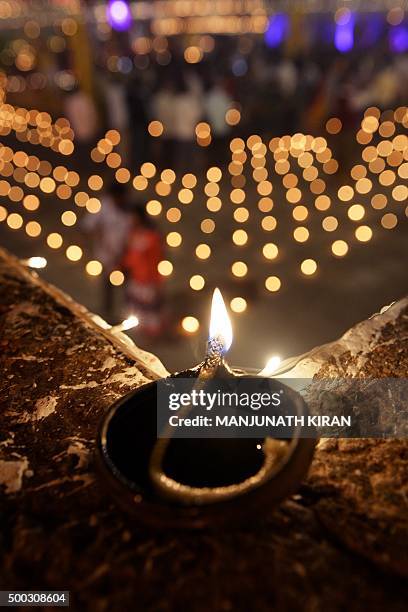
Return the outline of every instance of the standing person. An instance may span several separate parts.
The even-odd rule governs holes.
[[[128,107],[129,126],[130,138],[130,152],[131,164],[134,169],[138,170],[143,162],[147,160],[149,155],[148,144],[148,133],[147,131],[149,122],[147,109],[149,102],[149,94],[145,85],[140,78],[133,76],[129,82],[126,94],[126,100]]]
[[[93,254],[96,260],[100,261],[103,267],[103,308],[107,318],[112,318],[113,314],[114,298],[113,288],[109,279],[110,273],[120,266],[121,259],[127,242],[131,221],[129,214],[126,210],[126,187],[122,184],[113,182],[105,194],[101,199],[102,206],[100,212],[96,214],[89,213],[85,216],[82,226],[83,231],[90,234],[93,242]]]
[[[140,328],[147,334],[155,338],[161,332],[163,325],[163,301],[161,289],[162,279],[158,271],[158,265],[163,256],[162,237],[152,221],[148,216],[144,207],[139,206],[133,212],[131,229],[128,238],[127,246],[122,261],[122,265],[126,275],[126,299],[129,311],[138,315]]]
[[[172,80],[168,79],[161,83],[154,95],[152,101],[152,113],[151,118],[160,122],[163,126],[163,132],[162,137],[156,145],[159,150],[158,155],[161,163],[171,167],[174,165],[174,98],[175,92]]]
[[[75,135],[75,139],[81,144],[87,145],[93,142],[99,130],[99,117],[92,97],[78,86],[74,86],[67,94],[64,101],[64,114],[68,119]]]
[[[178,84],[173,103],[173,131],[177,147],[175,159],[179,171],[183,171],[190,166],[193,159],[193,144],[195,137],[195,128],[201,119],[203,114],[203,110],[201,102],[195,92],[188,87],[184,74],[179,74]]]
[[[226,121],[226,113],[231,108],[232,100],[222,85],[222,81],[218,80],[213,82],[209,87],[205,94],[204,101],[204,107],[206,116],[211,126],[214,142],[214,147],[218,160],[223,152],[223,146],[229,131],[229,127]]]

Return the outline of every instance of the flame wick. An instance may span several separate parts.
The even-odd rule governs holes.
[[[220,290],[217,287],[214,291],[212,299],[211,314],[209,332],[209,338],[207,352],[208,356],[220,355],[228,351],[231,345],[233,336],[231,322]]]

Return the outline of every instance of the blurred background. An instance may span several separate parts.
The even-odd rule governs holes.
[[[77,0],[34,1],[0,0],[0,244],[36,268],[46,263],[38,272],[113,325],[131,316],[140,323],[128,332],[140,346],[156,353],[171,371],[199,362],[204,352],[212,290],[218,285],[230,310],[234,329],[231,364],[261,369],[271,356],[288,357],[330,340],[406,292],[407,269],[408,85],[408,8],[405,1],[183,0],[84,2]]]

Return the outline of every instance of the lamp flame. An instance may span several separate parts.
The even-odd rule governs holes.
[[[232,343],[233,335],[231,323],[222,295],[219,289],[217,287],[214,291],[212,299],[211,314],[209,332],[209,341],[217,341],[221,343],[223,347],[223,352],[228,351]]]
[[[122,330],[125,331],[137,326],[139,323],[138,317],[134,315],[131,315],[123,321],[121,325],[122,326]]]
[[[273,357],[269,358],[267,362],[265,367],[259,372],[258,376],[268,377],[272,375],[277,369],[281,362],[281,358],[278,356],[271,356]]]
[[[46,258],[42,257],[34,256],[35,257],[31,257],[26,260],[26,263],[30,268],[39,269],[45,268],[47,266],[47,262]]]
[[[110,328],[110,331],[115,334],[129,330],[135,327],[139,324],[139,320],[137,316],[133,315],[131,315],[128,317],[119,324],[114,326]]]

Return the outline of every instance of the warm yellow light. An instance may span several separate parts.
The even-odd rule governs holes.
[[[26,209],[30,211],[34,211],[38,209],[40,204],[40,202],[37,196],[33,195],[28,195],[24,197],[23,201],[23,205]]]
[[[206,244],[202,243],[197,246],[195,250],[196,256],[201,259],[206,259],[210,257],[211,253],[211,248]]]
[[[208,123],[204,122],[199,122],[201,123],[198,123],[195,129],[196,134],[198,138],[205,139],[209,137],[211,132],[211,129]]]
[[[181,218],[181,210],[176,207],[170,207],[166,213],[166,217],[169,222],[173,223],[177,223]]]
[[[99,199],[95,198],[89,198],[86,203],[85,205],[88,212],[92,214],[98,214],[101,209],[101,203]]]
[[[158,137],[162,135],[163,131],[164,130],[163,125],[160,121],[155,120],[150,122],[148,126],[148,130],[149,134],[153,137]]]
[[[344,201],[348,201],[352,199],[354,195],[354,191],[352,187],[350,186],[345,185],[341,187],[340,187],[338,191],[338,196],[340,200]]]
[[[303,274],[307,276],[312,276],[310,275],[316,274],[315,273],[317,269],[317,264],[315,260],[311,259],[306,259],[304,260],[303,260],[300,267]]]
[[[357,239],[358,240],[362,242],[368,242],[372,237],[373,233],[370,227],[366,225],[362,225],[358,227],[357,227],[355,231],[355,235]]]
[[[301,199],[302,193],[297,187],[296,187],[288,189],[286,195],[286,199],[291,203],[297,203]]]
[[[326,216],[322,221],[322,226],[325,231],[330,232],[334,231],[337,229],[338,225],[338,221],[336,217],[332,216]]]
[[[69,260],[74,261],[78,261],[82,258],[83,253],[82,249],[79,246],[75,245],[70,245],[66,250],[66,255]]]
[[[355,187],[357,192],[361,194],[367,194],[372,188],[372,182],[370,179],[366,178],[361,178],[356,182],[356,186]]]
[[[161,179],[164,183],[169,184],[171,184],[175,182],[176,176],[175,172],[171,169],[166,169],[162,171],[161,175]]]
[[[387,197],[383,194],[377,194],[372,197],[371,201],[371,205],[374,209],[379,210],[384,209],[387,205]]]
[[[141,174],[145,177],[147,178],[151,178],[155,176],[156,172],[156,167],[153,163],[149,162],[144,162],[146,163],[143,163],[140,169]]]
[[[103,269],[102,263],[97,260],[90,260],[86,265],[85,269],[87,273],[91,276],[96,276],[100,275]]]
[[[261,224],[262,228],[266,231],[273,231],[277,226],[277,222],[275,218],[275,217],[267,215],[262,219]]]
[[[35,221],[31,221],[26,224],[25,229],[26,232],[28,236],[33,237],[38,237],[41,233],[42,229],[40,224]]]
[[[61,235],[57,233],[50,233],[47,237],[47,243],[50,248],[57,249],[61,247],[63,243],[63,240]]]
[[[123,284],[124,280],[124,275],[121,271],[117,270],[115,270],[110,273],[109,279],[112,285],[117,286],[119,286]]]
[[[45,177],[41,179],[40,184],[40,189],[45,193],[52,193],[55,189],[56,185],[55,184],[55,180],[50,177]]]
[[[206,174],[208,182],[217,182],[221,180],[222,176],[222,172],[220,168],[218,167],[213,167],[209,168]]]
[[[179,191],[178,196],[179,201],[184,204],[188,204],[192,202],[193,198],[193,193],[190,189],[184,188]]]
[[[23,224],[23,220],[22,216],[17,213],[12,213],[10,214],[9,214],[6,221],[8,226],[12,229],[19,229],[21,228]]]
[[[333,134],[337,134],[341,131],[342,127],[342,123],[340,119],[333,117],[326,122],[326,129],[328,133]]]
[[[381,220],[381,225],[386,229],[392,229],[397,226],[398,220],[398,219],[396,215],[392,213],[388,213],[384,215],[383,216]]]
[[[237,261],[232,264],[231,269],[233,275],[239,277],[243,277],[247,274],[248,270],[248,269],[247,265],[243,262],[241,261]]]
[[[159,262],[158,267],[158,271],[160,275],[164,276],[168,276],[172,274],[173,270],[173,265],[170,261],[166,260],[163,260]]]
[[[233,214],[234,218],[234,220],[238,222],[243,223],[247,221],[249,217],[249,212],[247,208],[243,207],[238,207],[240,208],[235,209]]]
[[[239,229],[234,231],[232,236],[232,240],[236,245],[241,246],[246,244],[248,240],[248,235],[246,231],[241,229]]]
[[[329,209],[331,205],[331,201],[329,197],[326,195],[320,195],[316,198],[315,202],[315,206],[317,210],[324,211]]]
[[[210,322],[209,329],[209,340],[216,340],[222,343],[224,351],[228,351],[232,343],[233,335],[231,322],[220,290],[217,287],[214,291],[212,299]]]
[[[201,221],[200,227],[202,232],[208,234],[212,233],[215,229],[215,222],[211,219],[205,219]]]
[[[222,205],[220,198],[216,197],[209,197],[207,201],[207,205],[206,203],[207,209],[211,212],[217,212],[221,209]]]
[[[166,240],[167,244],[171,247],[177,247],[181,245],[182,241],[182,237],[180,233],[176,232],[169,232],[171,233],[167,234]]]
[[[88,181],[88,185],[91,190],[96,191],[102,189],[103,185],[103,180],[101,176],[97,175],[93,175],[89,177]]]
[[[185,188],[187,188],[191,189],[195,187],[197,183],[197,179],[194,174],[188,173],[189,174],[185,174],[182,178],[182,183]]]
[[[191,316],[187,316],[182,319],[182,320],[181,324],[184,331],[192,334],[197,332],[199,328],[199,322],[196,317]]]
[[[279,366],[281,362],[281,358],[278,356],[273,356],[268,359],[264,369],[259,372],[258,376],[261,376],[266,377],[270,376],[276,371]]]
[[[262,212],[269,212],[272,210],[274,203],[273,205],[273,200],[269,197],[261,197],[258,203],[258,209]]]
[[[184,58],[186,62],[191,64],[195,64],[200,62],[203,56],[203,52],[202,51],[199,47],[195,46],[190,46],[185,49],[184,54]]]
[[[148,214],[152,216],[156,216],[160,214],[162,210],[162,204],[157,200],[150,200],[146,205],[146,210]]]
[[[126,183],[130,180],[131,174],[130,176],[130,171],[126,168],[118,168],[115,173],[115,177],[118,183],[124,184]]]
[[[400,202],[408,200],[408,187],[404,185],[398,185],[393,189],[392,194],[393,199]]]
[[[123,332],[131,329],[139,325],[139,320],[137,316],[132,314],[133,315],[130,315],[119,324],[111,328],[110,331],[115,334],[119,332]]]
[[[82,191],[78,191],[80,192],[77,192],[74,198],[75,203],[80,207],[84,207],[89,199],[89,197],[87,193]]]
[[[297,221],[305,221],[308,216],[308,210],[305,206],[301,205],[298,205],[293,209],[292,214],[293,218]]]
[[[362,219],[363,218],[365,214],[365,210],[363,206],[358,204],[353,204],[355,205],[350,206],[347,213],[349,218],[354,221],[358,221]]]
[[[220,190],[219,184],[210,182],[205,185],[204,190],[205,194],[209,197],[214,197],[218,195]]]
[[[190,279],[189,284],[192,289],[197,291],[201,290],[205,286],[205,282],[204,278],[200,275],[193,275]]]
[[[73,226],[77,222],[77,218],[76,214],[72,211],[69,211],[69,210],[62,213],[61,218],[62,223],[66,226]]]
[[[306,242],[309,238],[309,231],[306,227],[300,226],[293,231],[293,235],[294,239],[298,242]]]
[[[268,243],[263,246],[262,253],[265,258],[270,260],[274,259],[278,256],[279,250],[276,244],[272,243]]]
[[[337,240],[332,243],[331,248],[333,254],[338,257],[342,257],[346,255],[349,249],[347,242],[343,240]]]
[[[6,208],[2,206],[0,206],[0,222],[2,222],[7,218],[8,212]]]
[[[247,308],[247,303],[245,299],[241,297],[234,297],[230,302],[230,306],[232,311],[237,313],[241,313],[244,312]]]
[[[226,123],[231,126],[235,126],[236,125],[240,122],[241,118],[241,113],[236,109],[230,109],[226,112],[225,119]]]
[[[162,181],[159,181],[155,186],[155,190],[158,195],[163,197],[167,196],[171,193],[172,187],[171,185]]]
[[[276,292],[280,289],[281,285],[281,280],[276,276],[270,276],[266,278],[265,282],[265,286],[268,291],[272,292]]]
[[[148,185],[148,181],[145,176],[141,175],[138,175],[134,177],[133,182],[132,184],[135,190],[142,191],[146,189]]]

